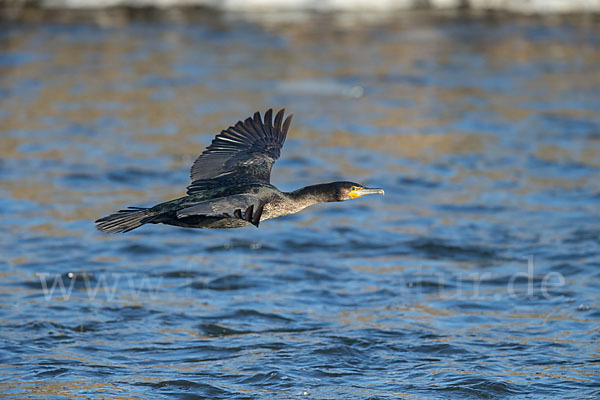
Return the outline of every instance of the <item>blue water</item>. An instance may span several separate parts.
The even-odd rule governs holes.
[[[600,29],[587,19],[447,17],[412,12],[402,16],[226,15],[197,13],[185,19],[154,18],[126,21],[99,13],[93,23],[4,23],[0,28],[0,255],[0,394],[13,398],[213,399],[218,398],[389,399],[541,398],[590,399],[600,397]],[[386,195],[312,207],[298,214],[265,222],[258,228],[207,231],[152,225],[115,237],[96,232],[93,220],[125,206],[149,206],[184,194],[190,163],[220,130],[258,110],[282,106],[295,115],[287,142],[273,171],[273,183],[284,190],[343,178],[386,189]]]

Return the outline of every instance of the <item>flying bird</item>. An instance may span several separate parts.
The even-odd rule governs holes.
[[[252,225],[258,227],[261,221],[296,213],[309,206],[320,203],[350,200],[370,194],[385,194],[380,188],[368,188],[356,183],[344,181],[312,185],[290,192],[282,192],[270,183],[270,175],[273,164],[279,158],[292,118],[292,113],[284,120],[285,109],[278,111],[273,121],[273,112],[270,108],[262,118],[258,111],[253,117],[239,122],[221,132],[195,161],[191,168],[191,183],[187,188],[186,196],[159,204],[150,208],[130,207],[97,220],[96,225],[100,231],[111,233],[127,232],[149,223],[174,225],[183,227],[216,229],[223,228],[237,228]]]

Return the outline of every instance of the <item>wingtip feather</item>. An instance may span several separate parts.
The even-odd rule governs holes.
[[[281,130],[282,122],[285,111],[285,108],[281,108],[283,109],[279,110],[275,117],[274,128],[280,130]]]
[[[282,134],[281,141],[282,143],[285,142],[287,135],[289,127],[290,127],[293,116],[293,113],[292,113],[288,115],[289,116],[285,119],[281,132],[281,136]]]

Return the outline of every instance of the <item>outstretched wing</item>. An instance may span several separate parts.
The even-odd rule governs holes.
[[[284,143],[292,117],[291,113],[282,124],[285,110],[280,110],[276,115],[273,123],[272,119],[272,108],[265,113],[264,122],[259,112],[255,113],[253,117],[239,122],[218,134],[207,149],[196,159],[191,169],[191,182],[216,178],[230,174],[234,174],[239,179],[249,178],[255,180],[270,183],[270,175],[273,163],[279,158],[280,150]]]

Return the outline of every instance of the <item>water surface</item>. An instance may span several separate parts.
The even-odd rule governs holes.
[[[442,17],[416,13],[393,17],[254,15],[201,14],[183,21],[151,18],[122,23],[104,15],[94,23],[3,24],[0,30],[0,165],[1,225],[0,392],[12,398],[333,398],[597,398],[599,382],[600,274],[600,30],[587,20],[567,19]],[[282,191],[343,178],[386,189],[386,196],[318,206],[253,228],[208,231],[149,225],[125,235],[108,236],[94,230],[93,220],[127,205],[147,206],[185,194],[190,163],[220,130],[257,110],[283,106],[295,114],[289,138],[273,171],[273,181]]]

